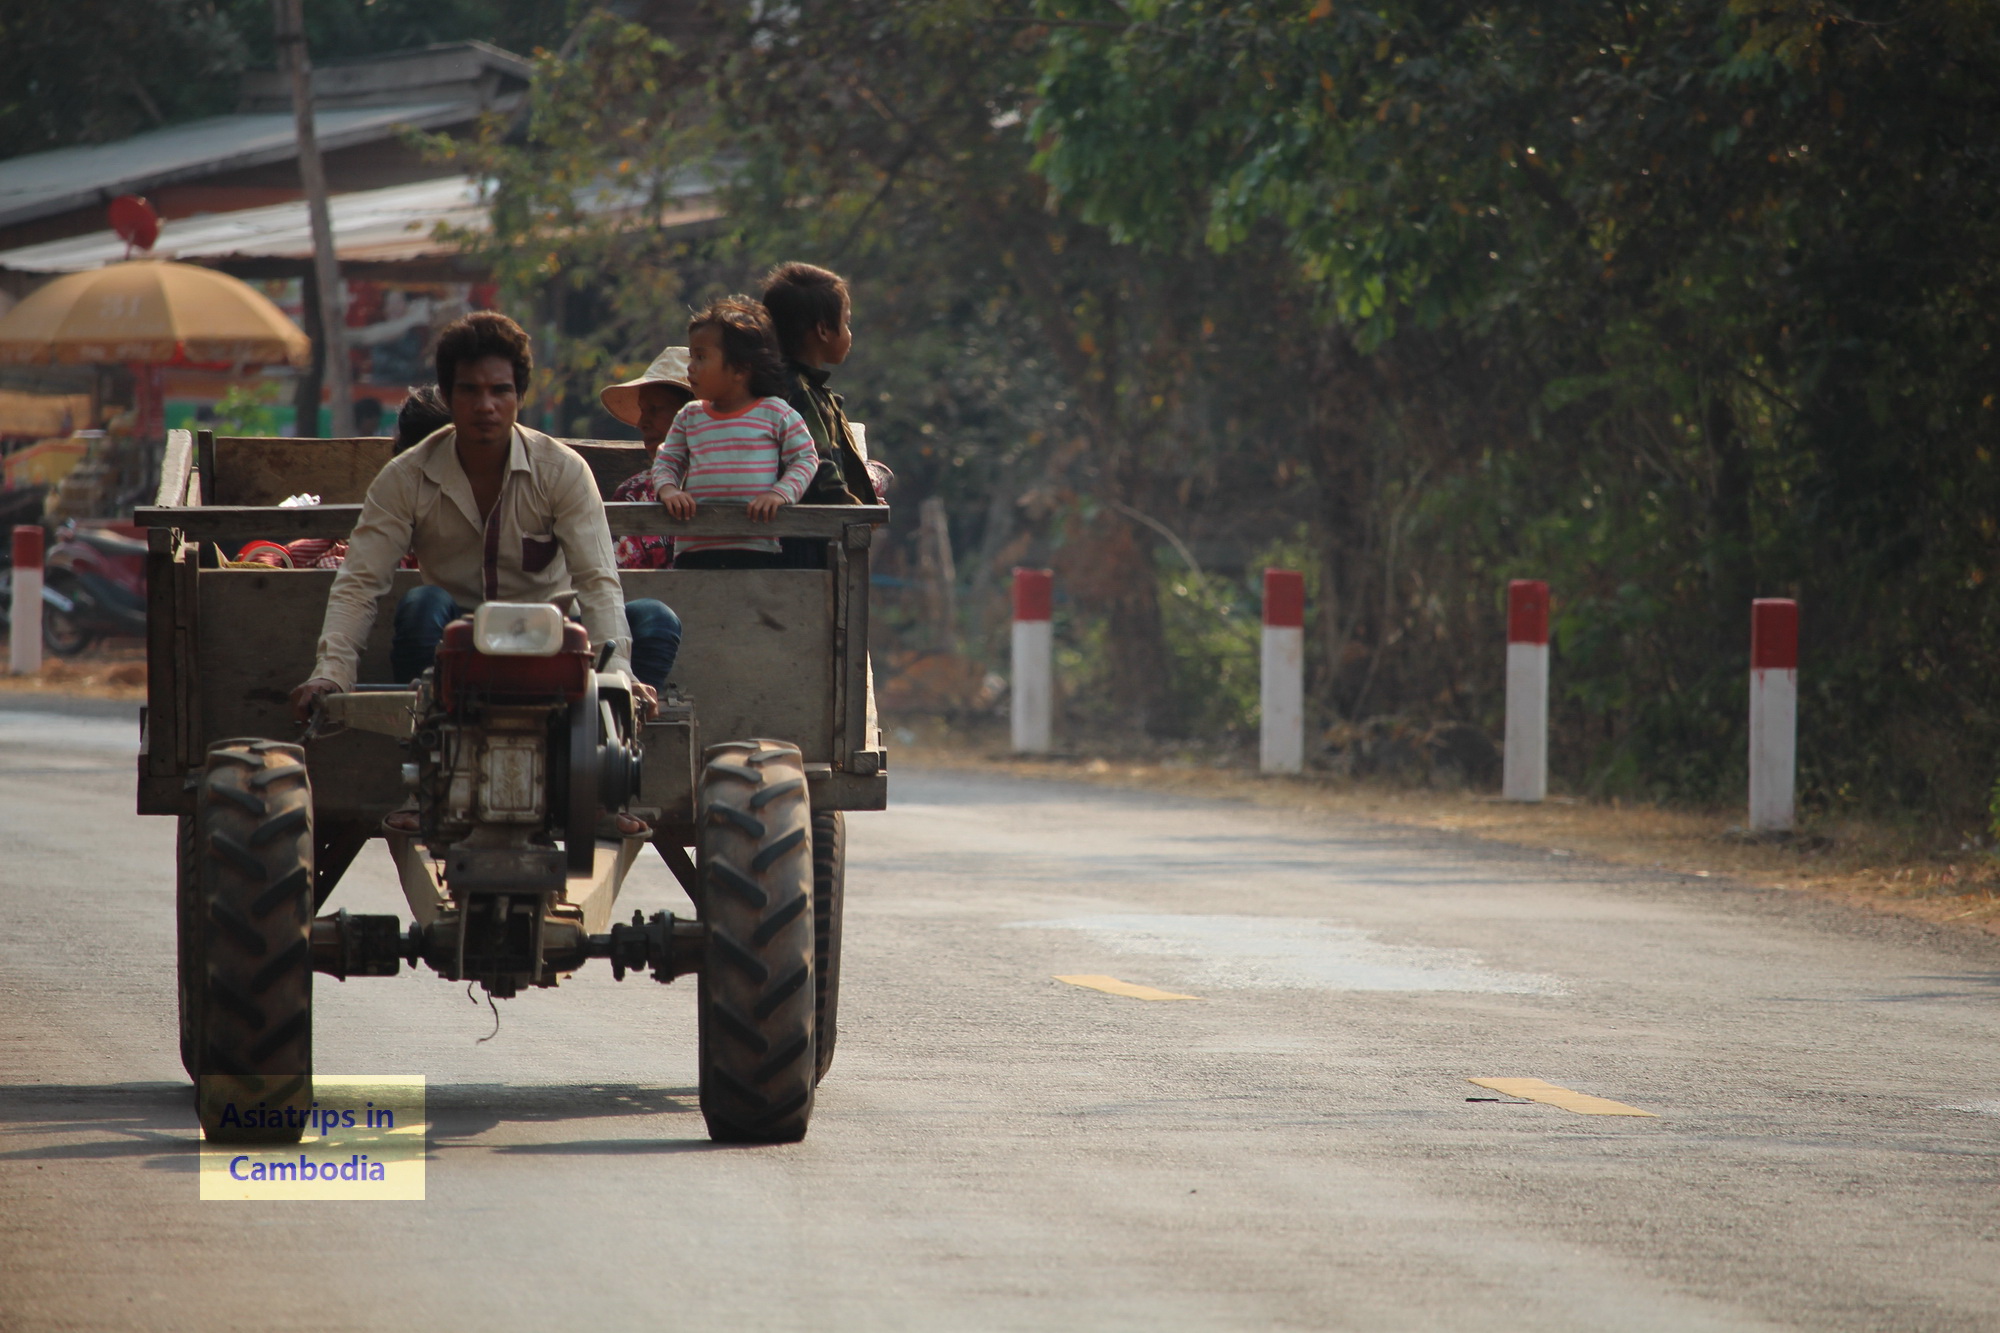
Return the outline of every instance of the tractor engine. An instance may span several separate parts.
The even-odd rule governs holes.
[[[599,821],[623,809],[638,793],[642,755],[630,681],[621,673],[599,673],[586,632],[550,605],[489,603],[446,627],[432,670],[418,681],[414,726],[402,775],[417,797],[422,840],[441,869],[449,905],[425,930],[423,954],[448,977],[481,981],[494,995],[511,995],[523,984],[550,986],[590,955],[582,910],[567,900],[566,883],[597,872]]]

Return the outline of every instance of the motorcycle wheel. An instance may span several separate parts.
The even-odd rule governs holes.
[[[74,657],[86,651],[95,640],[96,636],[84,628],[69,614],[51,605],[45,605],[42,624],[43,644],[47,651],[59,657],[68,658]]]

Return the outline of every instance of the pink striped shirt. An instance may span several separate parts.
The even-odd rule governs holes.
[[[656,488],[679,487],[699,501],[748,501],[774,489],[791,505],[799,502],[819,463],[809,430],[800,415],[781,397],[764,397],[731,414],[715,414],[705,400],[692,401],[680,411],[657,453],[651,469]],[[778,551],[776,539],[676,539],[675,554],[712,549]]]

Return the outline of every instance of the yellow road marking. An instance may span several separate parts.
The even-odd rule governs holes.
[[[1555,1106],[1575,1113],[1656,1118],[1657,1114],[1612,1100],[1581,1093],[1534,1078],[1470,1078],[1468,1082],[1508,1095]]]
[[[1106,975],[1070,975],[1055,977],[1059,981],[1075,986],[1093,989],[1112,994],[1136,999],[1156,1001],[1179,1000],[1195,1000],[1201,997],[1175,993],[1127,982]]]

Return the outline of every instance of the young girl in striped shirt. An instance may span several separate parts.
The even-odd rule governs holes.
[[[747,501],[747,518],[767,523],[782,505],[798,503],[819,461],[810,433],[800,415],[786,402],[783,364],[768,314],[748,298],[732,297],[715,303],[690,321],[688,381],[697,398],[679,412],[655,458],[652,473],[660,502],[674,518],[692,518],[700,500]],[[675,538],[675,568],[776,568],[786,563],[775,538]]]

